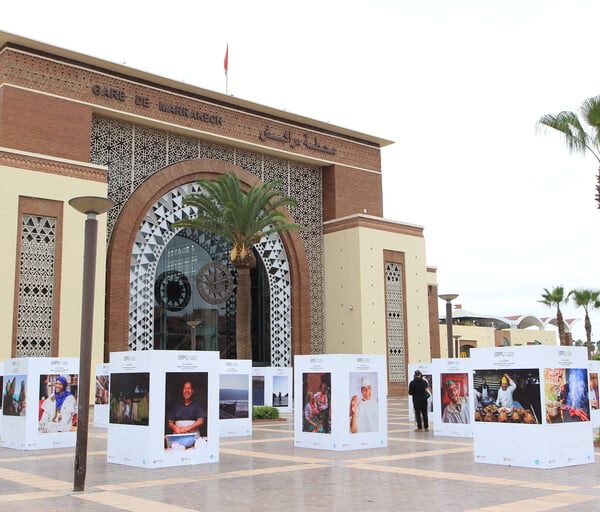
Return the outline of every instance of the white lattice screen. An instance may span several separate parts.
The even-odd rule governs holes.
[[[20,257],[18,303],[16,343],[16,357],[46,357],[51,356],[52,338],[54,281],[57,219],[53,217],[30,215],[23,215],[22,219],[21,252]]]
[[[388,373],[390,382],[406,382],[405,342],[404,335],[404,324],[402,274],[402,264],[391,262],[385,262],[385,269],[386,316],[388,356]]]

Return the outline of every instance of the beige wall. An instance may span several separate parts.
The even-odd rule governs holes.
[[[460,335],[459,344],[459,348],[462,340],[472,341],[476,341],[478,348],[495,347],[495,329],[488,327],[469,326],[453,325],[452,331],[453,335]],[[532,343],[536,340],[541,342],[545,345],[556,345],[556,333],[549,331],[518,329],[507,329],[500,331],[508,333],[507,337],[510,341],[512,346],[519,345],[525,345]],[[447,333],[445,324],[440,324],[441,356],[444,358],[448,356],[447,345]]]
[[[61,277],[59,341],[59,356],[79,356],[83,260],[83,240],[85,216],[77,212],[67,204],[68,199],[79,196],[90,195],[107,197],[107,184],[52,174],[0,166],[0,174],[2,178],[2,200],[0,204],[0,230],[3,234],[3,245],[5,249],[1,255],[2,261],[0,265],[0,288],[4,297],[0,311],[0,361],[11,357],[13,318],[13,294],[15,278],[19,195],[61,201],[65,202],[63,209],[63,241]],[[93,365],[102,362],[103,352],[105,277],[106,245],[106,215],[101,215],[99,219],[95,301],[95,315],[93,339]]]
[[[536,329],[509,329],[510,335],[511,345],[522,345],[524,346],[535,341],[539,341],[544,345],[557,345],[557,333],[553,331],[540,330]]]
[[[427,270],[426,275],[427,284],[429,285],[433,285],[434,286],[438,284],[437,281],[437,271]]]
[[[405,299],[407,307],[407,331],[409,363],[429,362],[429,337],[427,283],[429,278],[426,271],[424,238],[361,227],[357,227],[325,234],[324,241],[325,308],[325,336],[327,353],[345,353],[386,354],[386,317],[385,313],[384,250],[404,252],[406,282]]]
[[[459,344],[460,349],[461,340],[472,341],[477,341],[477,348],[490,347],[495,347],[495,341],[494,328],[490,327],[464,326],[458,325],[452,325],[452,332],[453,336],[460,335]],[[442,359],[448,357],[447,342],[447,332],[445,324],[440,324],[441,355]]]

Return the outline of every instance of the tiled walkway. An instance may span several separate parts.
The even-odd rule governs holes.
[[[291,417],[286,423],[263,423],[255,426],[253,437],[221,440],[220,462],[216,464],[148,470],[106,463],[106,430],[92,428],[88,464],[87,492],[72,494],[73,449],[31,452],[0,449],[0,511],[113,511],[173,512],[196,511],[262,511],[283,510],[400,511],[404,510],[513,512],[548,511],[600,511],[600,463],[555,470],[538,470],[478,464],[473,463],[472,442],[467,439],[433,437],[433,433],[415,433],[407,419],[407,399],[392,398],[389,402],[389,447],[385,449],[345,452],[332,452],[293,448]]]

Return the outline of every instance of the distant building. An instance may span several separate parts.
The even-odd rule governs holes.
[[[556,318],[540,317],[530,314],[505,316],[485,315],[463,309],[461,304],[455,304],[452,314],[452,332],[455,342],[454,351],[457,343],[460,357],[469,357],[470,348],[513,346],[538,345],[556,345],[558,341],[557,331],[547,329],[549,325],[557,326]],[[447,333],[445,316],[439,316],[440,347],[442,357],[447,357]],[[576,319],[568,319],[564,321],[565,335],[571,338],[571,328]]]

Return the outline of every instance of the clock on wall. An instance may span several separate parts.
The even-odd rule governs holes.
[[[227,266],[221,263],[212,261],[208,263],[201,268],[197,275],[197,287],[201,296],[207,303],[215,305],[224,303],[230,297],[233,292],[233,278],[230,271]]]
[[[185,308],[191,300],[191,285],[186,275],[179,271],[175,270],[171,270],[161,273],[158,277],[155,282],[154,292],[156,301],[159,306],[163,306],[170,311],[179,311]]]

